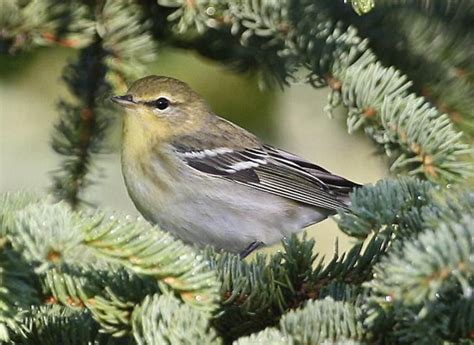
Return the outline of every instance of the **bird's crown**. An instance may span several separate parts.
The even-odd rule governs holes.
[[[132,84],[126,94],[132,96],[134,102],[152,102],[160,97],[164,97],[175,103],[187,103],[202,98],[185,83],[176,79],[168,77],[151,75],[138,80]]]

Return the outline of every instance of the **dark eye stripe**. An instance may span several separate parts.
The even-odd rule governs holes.
[[[161,97],[156,100],[152,101],[144,102],[144,104],[151,107],[156,108],[160,110],[164,110],[169,107],[170,103],[170,102],[167,98],[163,97]]]

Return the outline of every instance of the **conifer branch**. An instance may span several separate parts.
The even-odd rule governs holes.
[[[364,338],[364,329],[361,321],[362,317],[362,310],[348,303],[335,301],[330,298],[317,301],[310,301],[301,309],[289,312],[282,317],[277,330],[273,329],[268,329],[262,333],[258,333],[247,338],[240,338],[236,345],[261,343],[265,344],[276,338],[287,339],[286,344],[290,343],[301,344],[319,344],[327,342],[339,344],[358,344],[364,342],[358,342]],[[328,318],[337,322],[327,322]],[[277,341],[276,344],[282,343]]]
[[[103,214],[75,214],[65,203],[51,204],[20,196],[3,196],[0,221],[8,225],[4,236],[11,245],[10,251],[17,259],[9,261],[8,272],[19,271],[5,295],[0,296],[12,309],[0,311],[2,321],[8,332],[7,338],[30,343],[41,334],[49,334],[50,339],[74,337],[75,327],[62,327],[62,322],[76,322],[67,315],[79,315],[90,328],[126,341],[132,338],[144,344],[159,339],[171,343],[180,338],[183,329],[210,343],[262,341],[280,336],[292,342],[352,341],[361,343],[393,340],[416,341],[422,339],[459,341],[471,337],[473,269],[470,260],[474,250],[471,215],[474,204],[472,193],[453,190],[447,195],[431,183],[405,179],[360,188],[352,197],[353,215],[341,215],[342,223],[349,233],[361,234],[360,227],[377,232],[366,244],[358,243],[350,251],[327,262],[315,263],[314,242],[293,237],[284,243],[284,251],[267,259],[259,254],[254,262],[241,261],[236,255],[208,253],[204,257],[153,227],[133,220],[106,219]],[[34,300],[25,300],[25,306],[10,302],[17,290],[38,297]],[[31,306],[40,306],[43,317],[35,318],[27,308]],[[215,274],[221,282],[221,301],[216,301],[217,291]],[[387,204],[386,210],[378,213],[374,205]],[[83,336],[96,337],[94,331]],[[468,318],[459,318],[456,313],[461,313]]]
[[[351,236],[355,236],[360,238],[364,238],[373,233],[389,230],[397,237],[406,236],[410,236],[422,231],[423,223],[423,208],[432,203],[432,199],[437,188],[433,184],[413,179],[404,178],[396,181],[384,180],[377,183],[373,186],[369,185],[355,191],[352,196],[351,213],[340,213],[337,221],[339,228]],[[380,205],[386,206],[380,209]]]
[[[422,98],[409,93],[412,83],[394,67],[384,67],[355,28],[341,21],[336,21],[332,15],[333,7],[309,1],[301,0],[286,4],[269,1],[249,2],[232,1],[218,6],[211,2],[205,2],[193,7],[183,0],[170,3],[178,8],[168,19],[176,23],[175,34],[183,36],[183,31],[204,37],[202,44],[207,36],[222,40],[229,37],[233,43],[237,37],[242,50],[249,52],[248,56],[241,54],[236,56],[247,60],[240,63],[250,65],[252,60],[265,68],[282,85],[291,79],[296,69],[303,66],[311,71],[307,81],[317,87],[328,85],[333,89],[328,110],[342,103],[349,108],[348,128],[350,132],[361,128],[383,148],[392,161],[391,169],[396,172],[404,172],[435,181],[450,182],[462,180],[472,173],[472,164],[464,158],[470,153],[469,146],[465,143],[461,133],[454,128],[448,116],[440,112]],[[263,53],[254,58],[250,52],[257,49]]]
[[[294,236],[284,242],[285,251],[274,255],[268,260],[263,256],[259,255],[254,262],[249,263],[239,260],[238,256],[226,254],[217,256],[208,252],[211,259],[211,267],[216,270],[222,283],[221,290],[221,310],[213,321],[213,325],[227,342],[231,341],[244,334],[260,331],[269,326],[274,326],[278,321],[280,316],[292,309],[298,308],[310,299],[321,299],[328,296],[342,301],[356,302],[355,293],[362,294],[362,289],[355,290],[354,288],[372,277],[372,267],[377,263],[388,247],[389,237],[372,238],[363,250],[364,243],[357,244],[346,254],[340,256],[336,254],[333,259],[325,264],[321,259],[315,266],[314,241],[310,240],[301,240]]]
[[[160,231],[157,227],[153,227],[143,222],[117,221],[100,223],[85,230],[85,242],[87,246],[94,249],[95,253],[112,262],[117,262],[137,273],[152,276],[159,280],[163,287],[168,287],[176,292],[186,302],[196,307],[208,310],[213,310],[215,306],[215,297],[218,287],[215,277],[214,272],[207,270],[208,263],[192,249],[175,239],[171,234]]]
[[[384,258],[374,268],[374,279],[365,285],[372,291],[367,304],[369,306],[365,322],[375,333],[383,334],[414,343],[429,335],[429,340],[436,343],[445,340],[457,341],[472,337],[472,290],[474,279],[474,271],[472,261],[472,255],[474,244],[473,213],[474,199],[470,193],[449,197],[446,201],[426,207],[423,212],[427,221],[424,222],[423,231],[409,241],[401,242]],[[465,312],[466,319],[453,316],[461,310]],[[447,208],[439,208],[446,202],[451,205]],[[388,327],[385,331],[379,327]]]
[[[19,310],[28,308],[32,305],[38,305],[40,302],[36,286],[38,283],[33,272],[18,253],[10,249],[3,238],[3,242],[0,246],[0,280],[1,284],[0,293],[0,342],[2,342],[10,340],[11,330],[20,328],[21,323]]]
[[[148,23],[142,21],[138,6],[126,0],[116,1],[99,2],[92,10],[95,12],[96,30],[93,41],[90,45],[80,51],[77,62],[68,66],[64,72],[64,79],[69,89],[76,99],[75,103],[60,101],[59,108],[63,114],[55,129],[52,146],[56,152],[67,157],[54,176],[53,192],[59,200],[66,200],[74,209],[81,205],[83,190],[92,183],[88,175],[93,160],[93,156],[111,151],[104,142],[111,124],[110,105],[104,103],[114,89],[123,89],[127,81],[142,73],[144,63],[153,60],[155,56],[155,47],[148,32]]]
[[[240,0],[218,1],[154,0],[137,3],[127,0],[91,3],[7,0],[0,14],[0,51],[14,54],[43,45],[60,45],[80,49],[78,58],[65,69],[64,78],[75,100],[59,104],[63,115],[57,126],[52,147],[66,157],[62,172],[55,174],[56,196],[77,208],[82,200],[84,187],[90,183],[89,171],[96,155],[107,151],[105,130],[110,126],[108,109],[102,100],[145,71],[145,64],[156,56],[156,41],[191,49],[243,71],[259,67],[263,82],[287,85],[303,71],[308,72],[306,81],[316,87],[331,86],[329,110],[342,103],[349,111],[347,122],[349,131],[363,130],[392,159],[392,170],[431,180],[427,183],[411,178],[388,180],[356,189],[351,198],[351,212],[340,214],[338,224],[344,232],[360,239],[350,250],[325,262],[315,254],[314,241],[292,237],[283,242],[283,251],[267,257],[258,254],[254,261],[242,261],[237,255],[197,251],[145,222],[71,211],[70,206],[25,195],[0,195],[0,341],[30,344],[70,343],[113,344],[144,343],[274,344],[311,343],[419,343],[466,342],[473,339],[474,318],[473,219],[474,193],[433,183],[461,182],[472,172],[472,164],[464,158],[472,152],[456,126],[456,113],[464,120],[458,128],[470,132],[472,112],[471,90],[473,65],[470,56],[473,7],[469,1],[375,1],[375,8],[364,16],[358,16],[349,6],[363,12],[372,1],[331,2],[308,0]],[[376,22],[390,6],[398,11],[386,25],[404,24],[395,32],[403,37],[405,57],[386,58],[400,45],[394,43],[384,56]],[[427,62],[421,72],[413,69],[420,61]],[[392,44],[395,38],[388,35],[383,38]]]
[[[99,153],[104,150],[103,141],[109,121],[99,109],[99,99],[110,93],[110,86],[105,82],[106,68],[103,61],[106,55],[101,38],[97,36],[94,43],[80,52],[77,64],[71,64],[66,68],[64,79],[71,92],[77,99],[77,103],[73,104],[63,101],[59,105],[59,109],[63,111],[63,116],[55,127],[56,131],[53,137],[52,147],[58,153],[67,157],[63,163],[62,168],[55,173],[53,191],[59,200],[66,200],[73,208],[77,208],[81,202],[80,192],[91,183],[86,177],[90,167],[93,153]]]
[[[198,253],[154,227],[144,223],[113,219],[108,221],[103,214],[90,215],[75,213],[64,203],[55,204],[43,203],[25,203],[21,197],[15,198],[8,196],[2,200],[6,211],[2,213],[2,220],[8,220],[7,239],[12,244],[13,254],[21,253],[21,260],[16,260],[5,266],[5,273],[21,270],[11,282],[18,293],[26,292],[36,301],[25,299],[26,306],[41,303],[36,295],[41,296],[45,304],[57,304],[74,309],[88,309],[103,331],[118,336],[128,335],[132,330],[130,320],[135,305],[140,302],[149,294],[173,293],[191,308],[202,310],[207,313],[215,309],[217,286],[214,272],[210,271],[207,263]],[[4,301],[12,306],[0,313],[2,323],[10,329],[18,330],[15,322],[16,314],[11,310],[18,310],[19,305],[8,302],[13,296],[9,289]]]
[[[208,312],[197,310],[186,304],[182,304],[179,300],[171,295],[153,295],[144,299],[143,303],[135,308],[132,317],[132,322],[136,344],[181,344],[185,345],[200,344],[219,345],[221,342],[209,325],[210,315]]]
[[[22,330],[17,334],[23,334],[13,339],[14,344],[37,345],[66,344],[75,344],[79,345],[86,344],[114,344],[111,337],[108,335],[100,333],[98,325],[92,319],[87,310],[76,310],[68,309],[55,305],[50,306],[32,307],[25,310],[22,316]]]
[[[465,25],[457,19],[446,21],[446,17],[434,16],[429,16],[425,13],[409,11],[404,7],[390,11],[380,10],[364,19],[349,17],[349,21],[358,27],[361,35],[368,37],[373,50],[385,64],[397,66],[407,74],[413,82],[413,89],[435,105],[441,112],[445,112],[456,126],[464,130],[466,134],[470,135],[474,133],[473,110],[473,91],[472,84],[474,80],[474,56],[470,48],[474,43],[472,39],[473,28]],[[377,23],[377,30],[373,30],[373,23]]]
[[[94,22],[88,15],[87,6],[79,2],[72,1],[64,2],[60,2],[52,0],[38,0],[24,1],[6,0],[2,2],[2,9],[0,15],[0,39],[3,43],[0,47],[0,52],[6,52],[13,54],[23,50],[27,50],[37,46],[56,45],[73,48],[81,48],[86,46],[93,40],[94,34]]]

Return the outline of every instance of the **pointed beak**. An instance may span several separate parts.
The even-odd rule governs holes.
[[[131,95],[124,95],[122,96],[112,96],[110,99],[115,103],[120,105],[124,107],[128,107],[133,105],[136,104],[136,103]]]

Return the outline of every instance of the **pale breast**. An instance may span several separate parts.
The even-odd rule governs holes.
[[[201,245],[210,245],[230,251],[239,252],[256,240],[269,244],[279,241],[283,237],[288,235],[327,217],[327,214],[312,207],[307,206],[221,178],[205,174],[191,168],[169,152],[163,151],[161,159],[148,160],[146,165],[129,164],[123,155],[123,172],[129,194],[138,209],[146,219],[175,234],[186,242]]]

